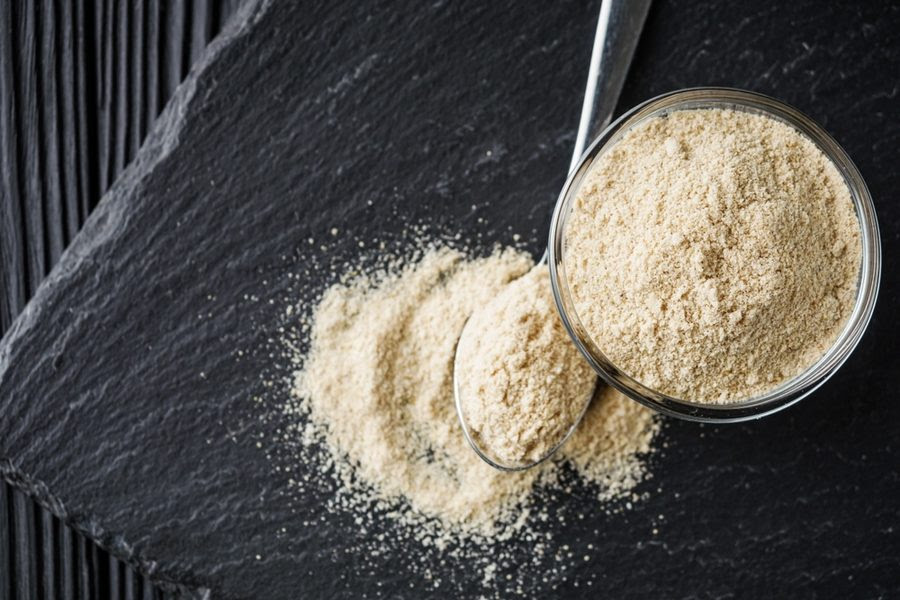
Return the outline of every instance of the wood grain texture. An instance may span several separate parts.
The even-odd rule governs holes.
[[[90,600],[108,598],[112,599],[159,600],[176,596],[172,594],[165,594],[148,579],[80,534],[75,532],[49,511],[36,504],[33,499],[7,482],[0,481],[0,599]]]
[[[136,155],[152,124],[193,63],[239,5],[239,1],[213,2],[182,0],[89,1],[27,0],[0,3],[0,338],[78,232],[97,202]],[[69,527],[22,492],[0,480],[0,598],[162,598],[162,592],[147,579]]]
[[[207,44],[238,6],[239,1],[141,0],[126,3],[109,0],[78,2],[28,0],[0,5],[0,151],[0,331],[2,335],[79,230],[87,215],[137,152],[155,118]]]

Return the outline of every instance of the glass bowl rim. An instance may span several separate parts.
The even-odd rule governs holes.
[[[661,413],[688,420],[704,422],[738,422],[770,415],[796,403],[817,389],[841,367],[861,340],[873,314],[881,277],[881,248],[879,228],[872,198],[861,174],[845,151],[821,126],[792,106],[763,94],[728,87],[696,87],[668,92],[645,101],[623,114],[597,136],[567,178],[553,211],[548,248],[552,290],[559,315],[573,342],[603,380],[627,396]],[[803,372],[761,395],[731,404],[706,404],[679,399],[650,389],[626,374],[607,359],[587,333],[578,317],[566,279],[563,261],[566,219],[581,182],[596,158],[615,143],[620,135],[638,123],[668,111],[699,109],[706,108],[730,108],[768,116],[787,124],[811,140],[835,165],[849,188],[860,227],[862,253],[856,300],[849,319],[833,344],[820,358]]]

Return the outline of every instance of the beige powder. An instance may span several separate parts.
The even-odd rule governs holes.
[[[861,252],[859,228],[847,186],[835,167],[809,139],[775,119],[734,110],[679,111],[638,124],[595,162],[579,190],[566,231],[565,266],[579,318],[596,343],[619,368],[646,385],[667,394],[701,403],[732,403],[766,392],[807,368],[829,348],[850,316],[855,297]]]
[[[485,464],[467,445],[455,413],[452,384],[454,350],[466,320],[475,309],[490,302],[506,285],[529,271],[533,262],[525,255],[508,250],[474,261],[454,249],[434,248],[418,261],[335,285],[326,291],[313,314],[308,357],[297,357],[303,366],[296,374],[293,399],[286,411],[308,415],[311,431],[304,432],[303,440],[323,439],[345,490],[362,483],[375,502],[392,510],[398,500],[409,507],[394,514],[399,522],[415,522],[416,531],[428,531],[427,540],[445,539],[446,534],[502,537],[522,527],[535,483],[553,487],[560,462],[568,455],[588,479],[601,485],[601,498],[620,497],[645,476],[642,458],[657,427],[653,412],[622,398],[595,403],[589,411],[590,428],[573,436],[557,461],[523,473],[502,473]]]
[[[600,485],[600,499],[610,499],[618,497],[634,488],[646,475],[641,457],[651,451],[651,444],[657,431],[656,422],[650,418],[650,410],[623,395],[611,387],[601,385],[586,413],[581,424],[572,437],[562,448],[563,454],[585,478]]]
[[[541,264],[507,286],[495,298],[471,315],[459,341],[457,379],[461,405],[473,439],[488,456],[505,466],[520,466],[538,461],[562,441],[590,399],[596,380],[594,372],[571,341],[557,313],[552,294],[547,266]]]
[[[366,278],[347,286],[336,286],[326,293],[314,316],[311,351],[306,367],[298,379],[298,393],[309,399],[313,416],[326,426],[331,443],[354,463],[360,476],[388,497],[407,499],[417,510],[452,520],[488,527],[492,510],[523,497],[539,473],[509,475],[497,471],[478,458],[464,440],[456,416],[452,392],[452,359],[458,336],[469,314],[497,294],[507,283],[528,271],[531,262],[524,256],[507,251],[488,260],[465,262],[460,254],[445,250],[428,254],[421,263],[380,279],[376,288]]]

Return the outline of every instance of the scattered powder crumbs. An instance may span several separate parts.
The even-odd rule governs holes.
[[[548,266],[540,264],[512,283],[469,317],[459,341],[456,379],[462,408],[471,435],[483,452],[503,466],[517,466],[533,463],[542,458],[562,441],[589,401],[596,383],[596,375],[571,341],[558,315],[552,294]]]
[[[295,371],[292,394],[283,412],[292,421],[283,438],[301,449],[304,463],[319,463],[312,473],[328,474],[335,481],[330,508],[354,515],[363,531],[377,529],[376,514],[391,521],[394,535],[459,555],[466,546],[492,547],[510,540],[528,540],[536,565],[553,557],[544,555],[550,534],[539,530],[549,518],[542,500],[569,494],[573,475],[598,488],[598,501],[639,499],[632,489],[648,476],[644,463],[659,426],[654,413],[610,390],[599,389],[583,424],[553,460],[527,472],[504,473],[487,466],[467,445],[456,417],[452,387],[453,361],[457,341],[469,315],[533,268],[529,256],[507,248],[475,260],[459,250],[434,245],[380,269],[348,268],[348,275],[326,290],[310,315],[301,318],[297,330],[309,343],[288,342]],[[486,584],[498,577],[500,551],[492,550],[468,555],[483,571]],[[372,541],[374,549],[387,542],[382,537]],[[310,486],[309,476],[297,486]]]
[[[596,160],[580,188],[567,224],[564,263],[579,318],[604,353],[629,375],[660,392],[696,402],[731,404],[766,392],[805,370],[829,348],[850,316],[855,299],[861,254],[860,230],[848,188],[834,164],[811,141],[786,124],[769,117],[732,110],[704,109],[678,111],[639,123]]]
[[[599,485],[602,502],[624,497],[647,475],[641,457],[649,453],[658,425],[645,407],[625,397],[613,388],[601,385],[586,413],[581,425],[562,449],[568,459],[586,479]]]

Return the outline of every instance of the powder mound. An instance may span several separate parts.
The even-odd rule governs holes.
[[[287,412],[309,418],[300,441],[308,445],[322,441],[343,494],[357,494],[364,498],[352,506],[374,505],[434,543],[449,536],[501,539],[524,526],[536,483],[546,489],[555,486],[560,465],[569,457],[588,480],[601,484],[600,497],[620,497],[645,477],[643,457],[658,426],[652,412],[624,398],[594,402],[588,412],[589,432],[582,426],[555,461],[523,473],[501,472],[484,463],[467,444],[455,413],[453,389],[453,361],[457,341],[469,316],[530,270],[534,263],[525,255],[511,250],[499,251],[486,258],[470,259],[458,251],[439,247],[428,250],[415,262],[401,261],[388,269],[335,284],[325,292],[312,314],[308,355],[296,358],[300,364]],[[607,435],[622,435],[618,440],[606,440]]]
[[[600,385],[577,430],[561,449],[562,454],[585,479],[600,485],[600,500],[610,500],[621,496],[635,487],[647,475],[640,457],[650,452],[652,442],[658,430],[658,425],[651,410],[628,398],[613,388],[605,385]]]
[[[418,511],[490,529],[494,511],[524,498],[539,472],[508,475],[485,464],[465,442],[456,416],[452,391],[452,359],[458,336],[470,312],[491,300],[504,286],[531,268],[527,256],[508,251],[486,259],[467,262],[462,254],[446,249],[427,254],[420,263],[406,267],[396,275],[386,274],[376,281],[364,278],[348,286],[338,285],[328,290],[315,312],[310,352],[305,369],[298,375],[297,390],[309,400],[312,416],[325,426],[330,443],[353,463],[359,475],[387,498],[406,499]]]
[[[594,373],[569,338],[558,316],[550,286],[549,273],[546,265],[538,265],[521,278],[512,282],[495,298],[470,316],[459,342],[456,377],[461,407],[473,439],[486,454],[500,464],[510,466],[529,464],[542,458],[562,441],[590,399],[596,380]]]
[[[836,167],[813,142],[784,123],[768,117],[733,110],[705,109],[678,111],[638,124],[595,161],[578,191],[566,230],[564,263],[578,316],[595,342],[615,364],[640,382],[661,392],[699,403],[732,403],[763,394],[808,368],[830,347],[849,318],[855,299],[861,256],[860,232],[849,191]]]

